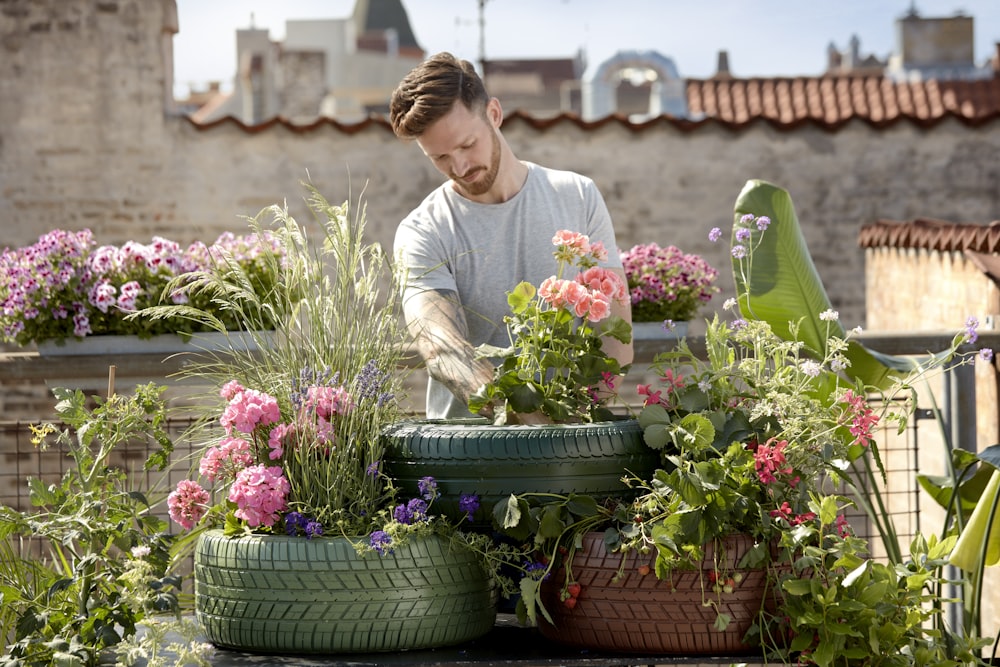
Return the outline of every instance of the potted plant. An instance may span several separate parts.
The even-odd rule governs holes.
[[[385,470],[381,430],[399,418],[404,350],[397,284],[399,276],[378,244],[364,241],[364,215],[348,206],[332,206],[313,189],[309,200],[321,227],[318,243],[280,207],[266,208],[251,224],[257,234],[269,216],[276,250],[264,249],[265,261],[282,267],[273,289],[262,296],[244,289],[249,278],[237,265],[188,275],[193,293],[201,294],[247,321],[264,312],[276,322],[273,344],[253,352],[210,355],[185,371],[212,380],[221,388],[205,417],[216,422],[199,465],[199,478],[181,481],[168,500],[172,518],[198,538],[195,550],[195,608],[208,638],[215,644],[257,651],[307,653],[394,651],[459,643],[486,633],[495,624],[497,583],[483,557],[489,542],[459,530],[435,514],[435,480],[423,478],[412,497],[399,497]],[[205,319],[206,313],[190,306],[163,306],[144,312],[144,317]],[[461,500],[467,513],[475,511],[475,497]]]
[[[89,396],[78,390],[53,388],[59,422],[32,423],[32,443],[48,457],[67,456],[66,471],[55,484],[34,477],[24,480],[30,490],[31,508],[22,510],[0,504],[0,578],[3,603],[0,607],[0,632],[5,644],[2,665],[87,665],[112,664],[115,652],[136,639],[137,626],[161,614],[179,614],[180,577],[170,572],[173,537],[167,533],[167,524],[154,513],[155,498],[116,462],[120,448],[137,444],[149,446],[145,470],[164,470],[174,445],[166,428],[167,410],[162,387],[142,384],[131,395]]]
[[[757,644],[774,656],[828,665],[835,656],[853,657],[874,649],[863,644],[877,634],[886,643],[874,650],[884,656],[913,650],[945,661],[969,648],[960,641],[946,645],[926,621],[935,614],[924,588],[897,586],[907,569],[921,582],[940,579],[952,541],[920,540],[911,547],[916,563],[877,564],[865,558],[866,542],[854,536],[842,512],[853,500],[868,508],[867,481],[853,476],[851,463],[868,458],[880,465],[873,429],[880,423],[905,420],[908,406],[875,408],[867,397],[878,389],[845,377],[853,332],[842,335],[837,313],[829,309],[801,319],[819,323],[820,346],[809,348],[798,338],[804,322],[792,320],[785,336],[776,335],[770,324],[736,311],[746,295],[725,303],[735,317],[727,323],[716,318],[706,326],[706,360],[694,355],[684,341],[653,363],[661,382],[638,387],[646,402],[639,416],[646,444],[663,452],[663,466],[651,476],[627,475],[627,483],[641,492],[631,503],[577,495],[512,497],[495,508],[497,521],[511,537],[529,541],[538,548],[539,567],[521,584],[524,619],[539,622],[542,632],[553,639],[599,649],[685,653],[740,653]],[[749,285],[751,261],[772,221],[766,216],[738,214],[734,236],[735,266]],[[908,395],[915,377],[949,362],[969,335],[961,331],[949,349],[887,385],[885,396]],[[639,629],[629,625],[637,604],[648,623]],[[743,230],[756,229],[755,243]]]
[[[492,405],[495,418],[445,423],[406,419],[386,431],[389,473],[409,492],[420,478],[429,474],[437,479],[442,491],[442,512],[461,517],[457,499],[475,489],[481,491],[481,508],[473,520],[482,528],[493,522],[489,508],[512,493],[548,491],[553,493],[576,492],[609,495],[629,493],[620,481],[623,470],[652,471],[659,456],[644,445],[638,421],[615,415],[608,406],[616,395],[616,385],[627,370],[603,350],[603,338],[630,341],[629,324],[620,317],[610,315],[611,300],[625,301],[627,291],[619,276],[599,264],[608,258],[603,246],[578,233],[562,230],[552,238],[558,271],[537,286],[523,281],[507,294],[511,312],[505,319],[510,337],[509,347],[480,346],[478,354],[498,360],[493,379],[468,399],[473,413]],[[534,424],[519,423],[529,414]]]
[[[180,317],[155,320],[131,317],[133,313],[162,302],[189,305],[214,313],[222,331],[239,329],[241,325],[229,312],[217,308],[200,293],[191,293],[187,279],[175,279],[214,267],[238,266],[250,281],[247,287],[259,295],[273,289],[277,274],[277,266],[263,262],[264,248],[272,255],[280,250],[269,233],[239,236],[229,233],[221,235],[211,247],[199,242],[184,248],[174,241],[155,236],[149,244],[130,241],[120,246],[98,245],[89,229],[78,231],[55,230],[42,235],[35,244],[14,250],[6,249],[0,257],[0,303],[0,340],[25,346],[35,343],[44,354],[66,354],[78,349],[66,343],[90,342],[89,353],[120,352],[123,340],[96,337],[129,336],[146,340],[167,335],[189,338],[193,333],[211,331],[209,327]],[[265,318],[255,324],[269,330],[275,323]],[[101,349],[93,346],[95,339],[104,341]],[[166,350],[177,347],[172,340]]]
[[[627,251],[621,251],[621,257],[627,280],[632,309],[633,332],[636,339],[661,338],[667,334],[682,338],[686,333],[688,323],[719,289],[714,283],[719,273],[701,256],[684,252],[675,246],[660,247],[657,243],[637,244]]]

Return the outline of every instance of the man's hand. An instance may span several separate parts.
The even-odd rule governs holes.
[[[408,329],[432,378],[442,383],[458,398],[467,402],[469,396],[493,378],[494,368],[487,359],[477,359],[473,347],[468,339],[468,327],[462,307],[455,291],[434,290],[424,292],[407,300],[403,310]]]

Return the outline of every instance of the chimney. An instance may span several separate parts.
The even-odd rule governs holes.
[[[726,79],[731,78],[729,63],[728,51],[724,50],[720,50],[718,53],[717,64],[717,72],[713,78],[722,79]]]

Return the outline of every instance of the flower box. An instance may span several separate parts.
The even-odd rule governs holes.
[[[266,342],[273,334],[269,332],[258,332],[254,333],[233,331],[225,333],[215,332],[196,333],[186,337],[175,334],[163,334],[144,339],[133,335],[103,335],[89,336],[82,339],[69,339],[61,341],[48,340],[37,343],[39,355],[47,357],[74,356],[113,356],[127,354],[168,354],[186,352],[258,351],[261,342]]]

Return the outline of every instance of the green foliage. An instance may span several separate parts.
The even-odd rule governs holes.
[[[502,425],[518,419],[517,415],[541,414],[553,423],[606,421],[614,416],[605,404],[614,393],[614,381],[627,370],[602,349],[602,338],[612,338],[625,343],[631,341],[631,327],[623,318],[610,314],[611,300],[626,301],[627,290],[619,275],[595,267],[602,250],[591,249],[588,237],[578,234],[572,242],[556,243],[557,250],[553,253],[559,264],[557,275],[545,280],[539,288],[527,282],[520,283],[508,293],[509,314],[504,319],[512,342],[506,349],[484,344],[477,348],[478,357],[498,359],[493,379],[469,397],[469,408],[474,414],[493,406],[496,425]],[[571,267],[580,267],[581,273],[573,279],[563,279],[564,272]]]
[[[955,543],[954,536],[942,541],[917,535],[912,543],[905,563],[886,563],[868,558],[865,540],[839,534],[830,515],[817,501],[812,506],[820,518],[817,523],[783,535],[782,545],[797,556],[792,567],[779,578],[780,605],[775,615],[769,615],[760,632],[771,640],[769,658],[827,667],[839,665],[956,665],[976,663],[975,652],[989,642],[964,640],[956,635],[942,633],[935,621],[941,614],[940,584],[944,583],[942,570]]]
[[[392,490],[385,475],[374,474],[383,458],[382,429],[399,418],[405,376],[400,370],[406,351],[400,304],[402,274],[381,246],[365,237],[366,218],[363,203],[332,205],[312,187],[307,186],[313,224],[301,224],[289,215],[287,207],[269,206],[249,221],[251,234],[274,240],[257,255],[257,262],[276,278],[264,294],[254,288],[254,276],[238,261],[226,261],[186,278],[192,294],[211,302],[214,310],[228,313],[254,338],[256,350],[231,349],[201,354],[182,373],[222,387],[231,381],[274,398],[280,409],[280,423],[301,432],[301,446],[288,446],[279,458],[272,458],[267,442],[271,423],[251,434],[234,433],[252,442],[253,464],[280,467],[291,488],[287,508],[321,523],[326,533],[366,534],[373,526],[379,512],[392,502]],[[309,386],[341,387],[351,395],[352,407],[336,416],[333,448],[305,442],[317,430],[309,425],[301,404]],[[136,316],[157,318],[180,316],[206,323],[214,322],[212,312],[186,307],[163,306],[142,311]],[[224,412],[217,395],[206,399],[205,419],[216,419]],[[210,513],[208,523],[222,519],[234,509],[233,504]],[[244,531],[241,522],[230,517],[228,524],[231,534]],[[205,449],[221,442],[217,431]],[[220,488],[233,481],[231,477],[214,482]],[[375,395],[363,394],[377,386]]]
[[[0,508],[0,536],[8,546],[0,565],[1,627],[14,633],[1,664],[5,666],[47,664],[96,665],[101,653],[134,634],[138,623],[149,613],[176,611],[179,580],[167,574],[171,541],[163,521],[152,515],[145,495],[129,486],[125,471],[109,465],[109,457],[116,448],[131,443],[144,443],[153,453],[146,465],[159,467],[173,446],[165,430],[166,411],[161,396],[163,388],[148,385],[137,388],[133,396],[87,397],[81,392],[55,388],[57,411],[67,428],[59,432],[52,423],[33,428],[35,445],[44,447],[46,438],[55,433],[57,443],[67,448],[72,464],[58,484],[47,485],[37,479],[28,479],[33,510],[20,512],[5,506]],[[10,541],[16,535],[45,550],[41,560],[14,550]]]
[[[188,293],[190,272],[225,263],[236,266],[249,278],[245,288],[260,295],[271,289],[276,275],[274,266],[266,266],[258,261],[257,248],[272,245],[268,236],[237,237],[231,234],[221,235],[211,247],[199,242],[184,249],[175,242],[157,237],[149,245],[131,241],[120,246],[97,246],[90,229],[74,232],[55,230],[42,236],[36,244],[15,250],[7,250],[0,255],[0,297],[8,306],[0,316],[0,340],[24,345],[51,340],[60,341],[92,335],[134,335],[144,339],[159,334],[188,334],[215,329],[238,329],[238,323],[227,311],[215,308],[210,300]],[[212,313],[212,326],[176,315],[154,319],[133,317],[129,314],[162,303],[188,302],[188,308],[203,309]]]
[[[818,319],[818,315],[832,308],[801,231],[789,192],[765,181],[749,180],[737,199],[734,208],[733,244],[753,249],[746,257],[733,257],[733,270],[740,309],[745,317],[767,321],[782,338],[790,338],[789,323],[801,323],[797,336],[814,356],[825,356],[828,334],[844,340],[845,332],[838,322],[831,331]],[[898,375],[914,369],[914,360],[873,352],[854,340],[843,352],[851,364],[844,372],[866,385],[885,389]],[[770,226],[763,230],[751,225],[742,225],[738,222],[746,215],[757,218],[763,216],[770,220]],[[751,235],[747,241],[736,241],[735,234],[743,228]]]

